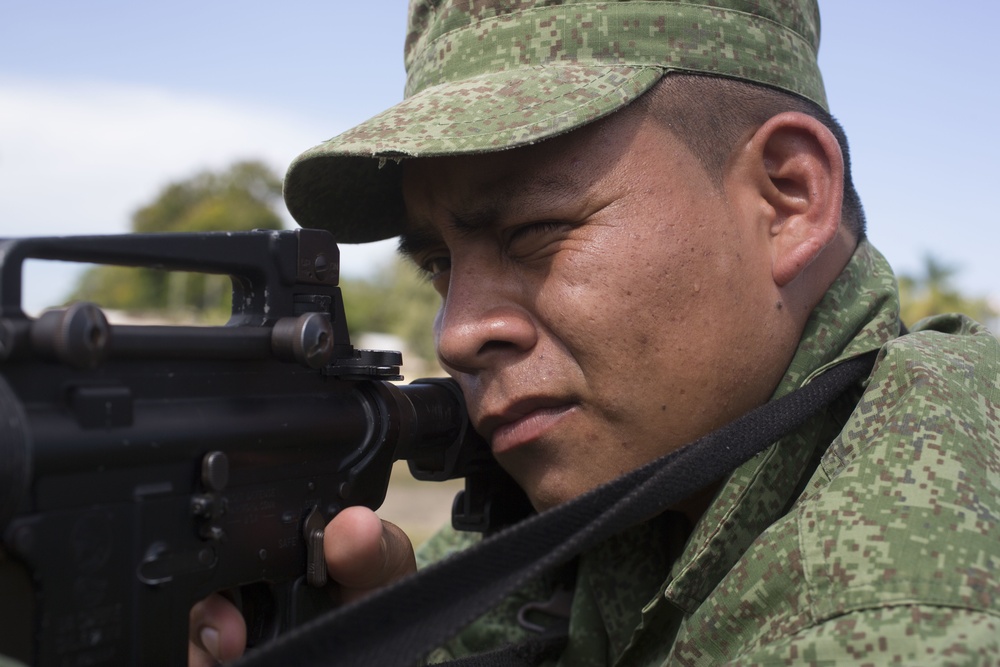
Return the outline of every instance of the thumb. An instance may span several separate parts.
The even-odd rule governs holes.
[[[416,568],[412,543],[403,531],[392,523],[383,521],[370,509],[363,507],[351,507],[345,509],[335,516],[327,526],[324,536],[324,549],[329,575],[342,586],[342,602],[349,602],[415,572]]]
[[[215,665],[222,661],[229,661],[238,657],[243,653],[246,642],[246,626],[240,611],[228,600],[221,595],[215,594],[196,603],[192,608],[189,615],[189,667],[202,667]]]

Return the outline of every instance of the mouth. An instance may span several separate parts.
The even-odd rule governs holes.
[[[576,403],[544,398],[534,398],[517,401],[500,412],[487,416],[480,421],[480,430],[488,439],[495,455],[518,448],[542,437],[553,428],[565,417],[577,408]]]

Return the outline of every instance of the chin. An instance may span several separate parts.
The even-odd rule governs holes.
[[[565,481],[548,479],[524,481],[515,477],[526,493],[532,505],[536,511],[541,512],[557,506],[576,498],[588,489],[578,487]]]
[[[563,457],[544,456],[540,455],[544,450],[524,448],[496,458],[524,491],[535,510],[540,512],[555,507],[571,500],[598,486],[606,480],[594,474],[593,470],[581,469],[580,462],[568,461]]]

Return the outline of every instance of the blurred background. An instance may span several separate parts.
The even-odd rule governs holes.
[[[294,155],[399,101],[403,86],[402,48],[406,18],[406,0],[370,0],[348,3],[313,0],[214,2],[135,3],[118,0],[25,2],[0,1],[0,236],[126,232],[137,227],[136,213],[157,204],[172,185],[231,171],[237,162],[259,165],[257,198],[274,212],[269,224],[293,226],[278,197],[279,179]],[[993,115],[1000,97],[995,81],[992,28],[1000,19],[1000,3],[972,0],[942,12],[940,3],[838,0],[821,3],[823,34],[820,55],[831,105],[851,139],[856,178],[868,215],[871,238],[917,291],[927,282],[973,301],[980,298],[995,306],[1000,298],[1000,275],[994,258],[1000,245],[1000,227],[994,219],[1000,140]],[[75,266],[47,268],[27,281],[25,302],[34,309],[57,302],[71,293]],[[350,278],[371,278],[392,264],[393,242],[343,248],[343,273]],[[226,208],[248,218],[232,201],[198,211],[176,228],[208,228],[234,224],[223,220]],[[169,220],[148,221],[139,228],[170,228]]]
[[[398,102],[404,85],[402,46],[406,24],[405,0],[370,0],[348,3],[315,0],[142,3],[113,0],[28,2],[0,1],[0,237],[294,226],[280,200],[280,179],[289,162],[299,153]],[[996,83],[993,27],[1000,22],[1000,3],[977,0],[947,6],[925,0],[874,3],[866,0],[822,1],[823,33],[820,57],[832,110],[851,140],[855,178],[869,219],[869,236],[899,272],[908,321],[942,310],[964,310],[996,326],[1000,300],[1000,227],[995,219],[1000,140],[995,119],[1000,97]],[[342,273],[355,346],[403,349],[408,379],[437,372],[429,336],[436,297],[394,258],[394,243],[342,247]],[[229,286],[204,276],[131,275],[55,262],[31,262],[26,270],[23,300],[29,313],[81,296],[119,310],[122,318],[149,317],[149,304],[157,305],[155,317],[225,321]]]

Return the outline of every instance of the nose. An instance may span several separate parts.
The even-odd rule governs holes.
[[[435,322],[438,356],[445,368],[455,372],[473,375],[491,368],[507,359],[516,358],[531,350],[538,341],[537,327],[530,311],[517,297],[517,287],[512,276],[482,266],[465,268],[453,265],[449,279],[448,288]]]

